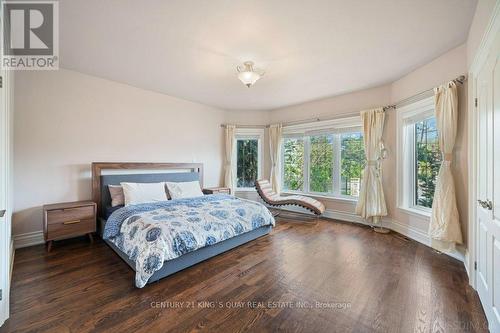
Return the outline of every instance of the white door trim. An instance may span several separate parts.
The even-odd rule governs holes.
[[[477,116],[475,102],[477,95],[476,80],[480,70],[486,61],[489,51],[492,46],[496,34],[500,32],[500,1],[497,0],[488,25],[484,34],[478,50],[470,67],[468,77],[468,100],[469,104],[468,109],[468,182],[469,193],[468,240],[467,252],[465,256],[465,263],[466,269],[469,274],[469,284],[476,290],[476,275],[475,264],[477,260],[476,255],[476,221],[477,195],[476,191],[477,183],[477,151],[476,147],[477,143]]]
[[[0,301],[0,327],[8,319],[9,315],[10,291],[11,266],[12,262],[13,248],[11,238],[11,223],[13,203],[12,189],[13,181],[12,175],[13,167],[13,163],[12,159],[13,153],[13,135],[14,75],[14,71],[0,71],[2,78],[2,88],[0,88],[0,153],[2,156],[0,158],[0,180],[3,184],[0,188],[2,198],[0,204],[0,209],[5,209],[6,211],[0,223],[0,262],[0,289],[2,289],[2,301]],[[3,31],[3,23],[0,27],[0,35]],[[3,6],[3,0],[0,0],[0,6]]]
[[[4,237],[0,241],[1,246],[0,249],[0,289],[2,289],[2,300],[0,303],[0,327],[9,316],[10,277],[11,265],[11,230],[12,200],[12,164],[13,120],[13,72],[9,71],[4,71],[0,73],[2,77],[3,86],[0,90],[0,146],[0,152],[3,156],[0,159],[1,166],[0,167],[0,181],[4,182],[5,188],[5,192],[0,187],[1,195],[5,195],[5,207],[0,207],[0,209],[5,209],[6,211],[4,216],[0,222],[0,237]]]

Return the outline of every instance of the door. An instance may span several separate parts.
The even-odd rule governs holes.
[[[9,178],[10,148],[10,134],[11,136],[10,126],[11,118],[9,114],[9,104],[11,99],[10,88],[6,90],[6,79],[8,79],[7,73],[0,71],[0,75],[2,79],[0,87],[0,298],[0,326],[8,318],[9,304],[10,266],[10,228],[9,190],[10,176]]]
[[[10,279],[11,257],[11,214],[12,200],[11,191],[12,177],[11,173],[12,157],[12,136],[13,120],[12,111],[13,89],[12,85],[13,79],[13,72],[0,71],[1,82],[0,87],[0,297],[0,327],[9,315],[9,301]]]
[[[478,159],[477,189],[476,254],[477,267],[476,272],[476,287],[488,319],[491,332],[500,332],[500,32],[495,38],[487,60],[478,74],[476,83],[477,113],[478,124],[477,135],[478,145],[477,149]]]

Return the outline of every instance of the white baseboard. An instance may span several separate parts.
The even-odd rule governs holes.
[[[378,226],[387,228],[409,238],[427,246],[431,248],[431,240],[426,231],[421,230],[401,223],[393,219],[384,217]],[[343,221],[356,223],[370,226],[374,226],[366,220],[356,214],[328,209],[324,212],[323,216],[330,219]],[[456,259],[462,262],[465,262],[464,253],[458,251],[451,253],[443,253]],[[308,212],[300,208],[295,207],[291,207],[283,210],[287,210],[295,212]]]
[[[423,231],[401,223],[395,220],[388,218],[384,218],[390,229],[427,246],[431,247],[431,242],[430,238],[427,233]]]
[[[32,232],[16,235],[13,236],[14,246],[15,249],[17,249],[45,243],[44,239],[44,235],[42,230],[38,231]]]
[[[350,222],[357,223],[365,225],[368,225],[368,222],[361,217],[357,215],[340,211],[328,209],[324,212],[323,216],[327,218]]]

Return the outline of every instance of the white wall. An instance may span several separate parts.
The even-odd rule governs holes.
[[[460,75],[464,75],[467,73],[466,44],[463,44],[415,70],[391,84],[391,102],[395,103],[423,91],[455,78]]]
[[[394,82],[391,86],[391,103],[396,103],[404,99],[449,81],[461,75],[467,74],[467,60],[466,45],[464,44],[452,50]],[[468,200],[467,193],[468,172],[467,155],[467,83],[458,86],[459,96],[459,112],[457,136],[454,151],[454,177],[457,195],[457,203],[461,220],[462,229],[465,240],[467,236],[467,219],[468,215],[467,204]],[[386,199],[393,219],[402,224],[426,234],[428,229],[429,219],[406,213],[396,207],[397,193],[397,187],[393,177],[396,173],[396,159],[390,159],[386,165],[385,178]],[[387,113],[386,124],[386,144],[395,152],[396,142],[397,110],[392,110]]]
[[[15,184],[13,235],[42,230],[42,204],[85,199],[91,198],[90,163],[96,161],[203,162],[205,167],[205,186],[221,185],[223,144],[220,124],[225,122],[266,123],[265,112],[230,112],[79,73],[62,69],[58,71],[20,71],[16,78],[15,100],[16,104],[14,160]]]

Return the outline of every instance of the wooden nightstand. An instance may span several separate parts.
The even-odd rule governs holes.
[[[93,241],[92,233],[96,231],[96,215],[97,207],[95,203],[91,201],[80,201],[76,202],[72,202],[46,205],[43,206],[44,222],[44,237],[46,242],[48,242],[47,251],[50,252],[52,245],[52,241],[84,235],[87,233],[92,243]]]
[[[230,188],[224,187],[213,187],[209,188],[205,188],[202,190],[204,194],[218,194],[222,193],[227,194],[231,194]]]

